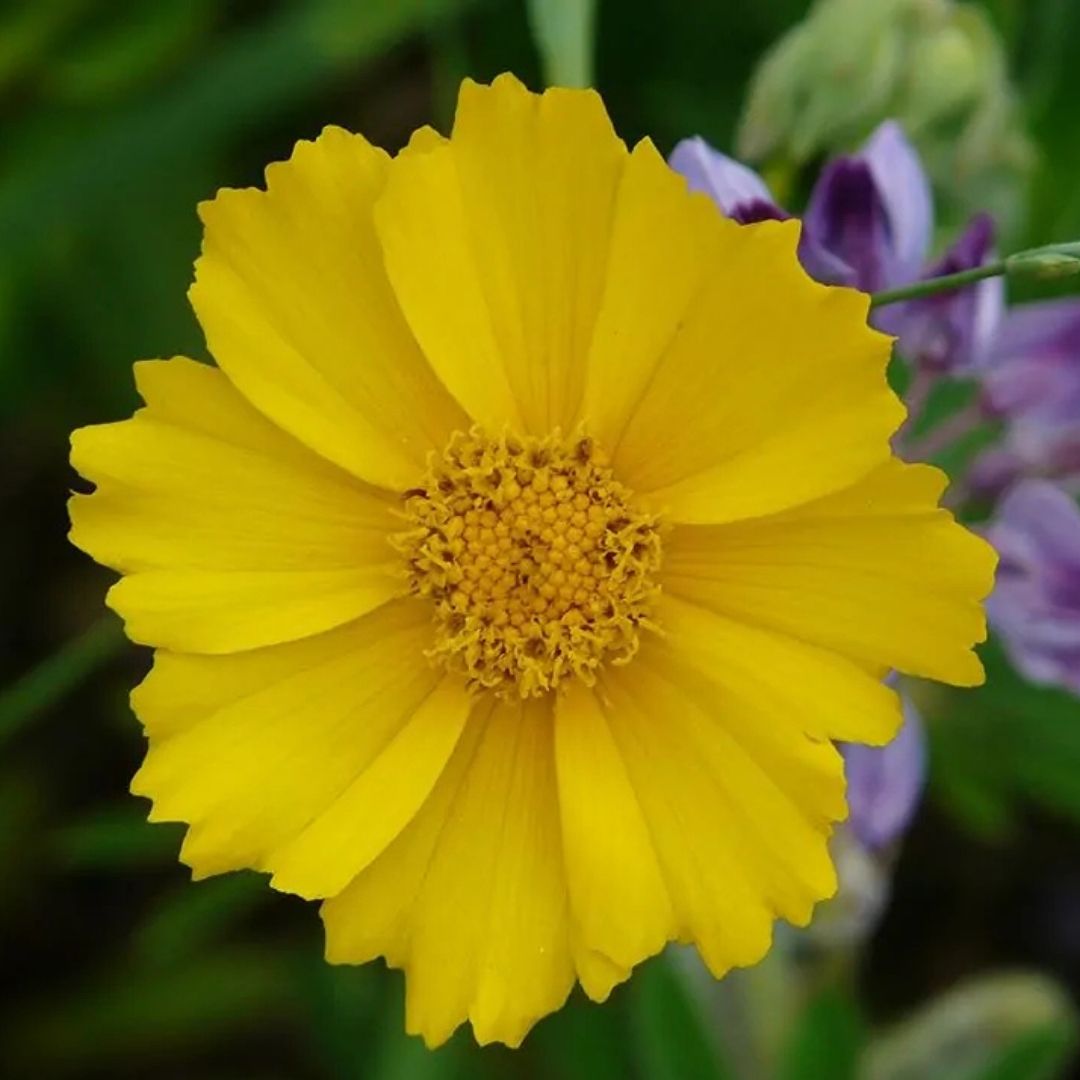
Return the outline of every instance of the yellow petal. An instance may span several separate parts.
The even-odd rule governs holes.
[[[333,805],[267,862],[275,888],[310,896],[333,896],[387,847],[419,810],[442,771],[459,738],[469,712],[471,699],[463,681],[446,678],[437,686],[375,760],[365,769]]]
[[[612,206],[626,151],[614,134],[599,97],[591,91],[550,90],[540,96],[529,93],[513,76],[501,76],[490,87],[464,81],[450,143],[440,147],[425,139],[424,153],[404,155],[395,161],[375,214],[388,272],[407,319],[435,371],[467,411],[492,432],[510,427],[543,435],[573,419],[582,391],[584,367],[606,272]]]
[[[819,286],[804,273],[796,257],[799,224],[793,222],[740,226],[722,217],[703,196],[691,196],[647,141],[635,148],[623,177],[615,209],[610,272],[591,349],[582,418],[593,435],[610,451],[619,477],[682,522],[722,522],[763,514],[799,504],[853,482],[889,457],[889,437],[903,417],[903,408],[886,385],[890,340],[866,327],[867,298],[853,291]]]
[[[830,821],[843,814],[843,771],[834,748],[805,738],[783,755],[764,752],[761,741],[745,737],[749,716],[729,717],[722,697],[701,691],[701,683],[668,646],[655,640],[645,643],[632,664],[605,672],[599,695],[649,827],[675,913],[678,939],[694,941],[713,974],[758,961],[768,948],[775,916],[804,925],[814,904],[835,891],[835,875],[827,850]],[[816,799],[807,799],[806,773],[817,772],[820,790]],[[768,724],[770,715],[760,712],[757,724]]]
[[[395,601],[348,625],[299,642],[217,658],[158,652],[152,672],[131,699],[151,741],[147,757],[132,784],[133,792],[153,799],[152,820],[182,821],[191,825],[180,856],[200,876],[245,867],[274,871],[279,852],[288,857],[288,887],[307,895],[322,895],[331,869],[295,858],[308,841],[295,842],[302,834],[326,841],[328,853],[335,850],[332,825],[340,821],[339,798],[354,808],[354,793],[366,770],[385,771],[384,755],[397,759],[404,743],[423,755],[414,772],[403,771],[386,819],[358,828],[358,843],[369,855],[379,842],[388,842],[407,819],[408,805],[419,805],[438,771],[442,748],[418,738],[413,724],[431,725],[436,707],[451,733],[469,704],[465,696],[439,686],[441,676],[422,657],[430,635],[430,611],[419,601]],[[333,815],[329,834],[318,823],[324,812]]]
[[[790,738],[801,742],[805,733],[819,740],[845,740],[880,745],[893,738],[902,720],[897,694],[859,664],[834,651],[750,623],[737,621],[674,595],[664,596],[657,606],[656,618],[666,641],[686,662],[707,676],[716,694],[736,700],[740,707],[773,717],[763,731],[781,746]]]
[[[572,917],[584,946],[624,971],[659,950],[674,934],[674,917],[646,822],[601,705],[593,691],[575,681],[557,701],[555,739],[563,844]],[[591,993],[587,975],[592,965],[588,963],[582,981]]]
[[[315,142],[299,142],[290,160],[267,169],[267,189],[223,190],[199,208],[206,232],[190,296],[213,355],[235,384],[258,408],[313,449],[362,478],[398,490],[409,487],[424,468],[428,451],[442,448],[451,432],[468,424],[424,360],[403,319],[386,278],[372,220],[372,208],[385,183],[388,157],[360,136],[328,127]]]
[[[462,1021],[470,1019],[478,1042],[517,1045],[535,1021],[563,1004],[573,981],[555,773],[551,705],[546,699],[478,704],[454,755],[423,809],[391,846],[337,896],[322,905],[330,961],[359,963],[381,954],[406,970],[408,1031],[421,1034],[430,1046],[443,1042]]]
[[[326,462],[269,423],[244,400],[220,371],[185,359],[137,364],[138,386],[149,406],[127,421],[81,429],[72,436],[72,464],[98,488],[94,495],[77,495],[71,500],[72,541],[99,561],[129,575],[110,592],[109,603],[125,618],[130,637],[145,644],[196,652],[222,652],[283,642],[334,627],[364,613],[403,590],[396,558],[386,536],[401,525],[391,512],[395,502]]]
[[[918,492],[933,493],[941,489],[932,469],[893,462],[846,491],[779,515],[722,526],[677,527],[665,541],[663,589],[725,616],[834,650],[870,667],[887,667],[960,685],[981,683],[983,670],[971,647],[985,638],[985,619],[979,602],[991,589],[996,558],[989,545],[957,524],[947,511],[935,509],[932,501],[919,502]]]

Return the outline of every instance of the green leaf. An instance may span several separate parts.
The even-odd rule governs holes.
[[[429,1050],[420,1037],[406,1034],[403,1007],[403,995],[400,991],[387,995],[387,1001],[377,1026],[378,1040],[368,1058],[368,1066],[362,1070],[365,1080],[452,1080],[456,1077],[474,1075],[464,1067],[471,1036],[461,1031],[448,1044]]]
[[[545,81],[548,86],[587,87],[593,85],[593,45],[596,17],[596,0],[529,0],[528,7],[531,25],[537,48],[540,54]]]
[[[909,1018],[873,1040],[865,1056],[864,1080],[922,1080],[927,1077],[947,1077],[951,1080],[1049,1080],[1076,1042],[1077,1015],[1065,991],[1050,979],[1035,973],[1012,972],[975,978],[959,984],[926,1005]]]
[[[778,1063],[777,1080],[855,1080],[858,1074],[859,1057],[865,1042],[865,1030],[855,1002],[835,987],[821,992],[810,1000],[799,1015]]]
[[[294,1015],[289,958],[279,953],[233,950],[213,953],[165,975],[154,970],[143,973],[119,967],[68,995],[59,995],[54,988],[43,1000],[24,1002],[7,1017],[3,1037],[7,1075],[36,1076],[43,1073],[76,1076],[96,1075],[121,1061],[129,1074],[134,1061],[157,1059],[164,1053],[181,1050],[186,1054],[213,1043],[226,1033],[286,1020]]]
[[[131,942],[135,962],[162,966],[175,964],[198,953],[203,946],[226,933],[231,927],[267,899],[269,892],[265,878],[252,872],[229,874],[197,882],[187,882],[166,896],[135,930]]]
[[[1080,821],[1080,699],[1066,691],[1030,684],[1014,671],[999,644],[993,640],[980,651],[988,674],[983,687],[961,691],[915,684],[916,699],[928,720],[933,760],[931,775],[933,790],[969,824],[984,832],[1007,826],[1018,806],[1027,800]]]
[[[626,1027],[626,999],[634,991],[623,986],[617,989],[609,1000],[601,1005],[590,1001],[580,992],[573,993],[564,1007],[540,1023],[525,1045],[544,1065],[541,1075],[558,1077],[562,1080],[623,1080],[634,1073],[634,1063]]]
[[[715,1026],[710,1023],[702,1003],[693,996],[688,980],[678,965],[677,958],[670,950],[636,970],[628,989],[632,1040],[645,1077],[649,1080],[725,1080],[733,1074],[723,1059],[715,1038]]]
[[[0,693],[0,746],[36,717],[53,706],[97,668],[119,653],[124,640],[119,621],[109,614],[71,641]]]
[[[89,5],[88,0],[49,0],[49,2],[5,5],[7,9],[0,16],[0,87],[4,87],[42,61],[55,41],[72,25],[76,23]]]
[[[314,1050],[321,1060],[326,1074],[335,1077],[365,1076],[373,1048],[379,1037],[374,1028],[374,1020],[383,1010],[383,1004],[388,998],[401,997],[401,985],[374,963],[357,966],[328,964],[314,948],[302,958],[296,977],[307,1012]]]
[[[88,33],[81,35],[47,66],[43,79],[44,87],[53,97],[79,104],[130,92],[184,58],[211,23],[214,5],[208,0],[157,0],[152,4],[127,1],[116,6]]]
[[[1022,1033],[1003,1049],[995,1060],[977,1073],[971,1080],[1054,1080],[1064,1074],[1064,1066],[1072,1057],[1077,1047],[1078,1033],[1074,1021],[1060,1021]]]
[[[181,824],[148,823],[143,805],[127,802],[121,805],[108,808],[57,829],[50,838],[50,852],[56,864],[65,871],[98,870],[120,870],[173,863],[176,859],[183,832]]]
[[[305,0],[288,4],[254,27],[229,35],[198,64],[189,66],[175,79],[91,125],[73,117],[70,127],[54,123],[46,140],[36,140],[8,160],[0,184],[0,257],[13,262],[38,249],[44,220],[54,236],[117,203],[194,153],[202,154],[250,131],[252,126],[288,106],[292,108],[327,85],[337,72],[378,56],[398,42],[464,10],[473,0],[399,0],[395,3],[356,3],[352,0]]]

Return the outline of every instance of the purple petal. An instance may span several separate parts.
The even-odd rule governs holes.
[[[669,158],[669,165],[686,179],[690,190],[707,194],[724,214],[740,224],[752,224],[772,220],[788,220],[791,216],[775,202],[761,177],[750,168],[715,150],[698,136],[678,142]],[[832,254],[812,237],[805,227],[800,238],[799,257],[806,271],[817,280],[827,284],[850,285],[854,283],[854,272],[842,259]]]
[[[832,285],[855,286],[856,272],[841,258],[835,255],[817,241],[804,224],[798,248],[799,259],[807,273],[820,283]]]
[[[1007,445],[1031,473],[1060,477],[1080,473],[1080,300],[1066,299],[1022,305],[1008,311],[988,353],[981,375],[983,400],[988,410],[1009,421],[1005,436]]]
[[[988,355],[983,379],[985,396],[992,409],[1005,416],[1038,418],[1046,422],[1080,421],[1080,300],[1066,299],[1021,305],[1010,310],[1002,322]]]
[[[995,501],[1014,483],[1024,474],[1026,463],[1024,457],[1010,445],[992,447],[979,454],[967,470],[967,481],[974,497],[988,501]]]
[[[1030,479],[1018,482],[1005,496],[987,530],[987,536],[1001,555],[994,590],[987,604],[987,614],[1017,668],[1034,682],[1061,685],[1080,693],[1080,509],[1066,491],[1045,480]]]
[[[973,285],[906,303],[898,307],[893,317],[901,352],[912,361],[930,370],[953,373],[972,370],[988,363],[987,356],[1003,314],[1004,296],[1000,279],[988,279]],[[924,276],[929,279],[980,267],[993,255],[994,222],[987,214],[977,214],[953,246]]]
[[[1028,573],[1051,571],[1060,566],[1080,575],[1080,511],[1072,497],[1059,487],[1049,481],[1033,479],[1024,481],[1011,490],[999,507],[989,533],[1004,561],[1022,564],[1022,569]]]
[[[1062,358],[1080,356],[1080,300],[1067,298],[1020,305],[1011,309],[999,332],[991,359],[996,363],[1029,356],[1047,354]]]
[[[887,120],[877,128],[858,155],[869,167],[886,209],[894,259],[888,284],[898,284],[916,279],[930,248],[933,225],[933,200],[929,180],[916,151],[896,121]]]
[[[782,221],[791,219],[791,215],[773,203],[762,199],[751,199],[738,202],[733,205],[728,215],[733,220],[740,224],[752,224],[771,220]]]
[[[882,198],[868,164],[856,158],[841,157],[827,165],[814,188],[805,215],[805,230],[814,242],[851,269],[851,285],[871,293],[888,285],[888,268],[891,262],[888,218]]]
[[[1038,419],[1045,422],[1080,420],[1080,352],[1072,363],[1062,362],[1051,356],[1031,354],[990,368],[983,377],[983,395],[988,408],[999,416],[1014,419]]]
[[[847,743],[843,747],[849,809],[849,824],[860,842],[872,849],[881,848],[898,838],[907,828],[919,803],[925,777],[925,736],[921,718],[911,702],[903,698],[904,721],[896,737],[884,747],[871,747]]]
[[[966,363],[973,369],[985,367],[1005,314],[1006,304],[1005,277],[994,277],[985,279],[974,286],[974,302],[973,323],[971,329],[970,355]]]
[[[754,170],[712,148],[700,136],[679,141],[669,157],[669,166],[686,178],[690,191],[707,194],[727,217],[736,217],[743,205],[765,204],[775,210],[774,216],[781,213],[764,181]]]

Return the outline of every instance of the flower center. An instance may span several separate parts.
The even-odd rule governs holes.
[[[638,649],[639,626],[646,626],[656,588],[651,579],[659,564],[661,549],[657,518],[633,507],[629,492],[615,480],[603,454],[587,436],[566,441],[558,433],[544,438],[505,436],[493,439],[477,429],[454,435],[442,455],[433,461],[422,485],[404,494],[410,529],[395,536],[395,545],[406,558],[412,592],[435,601],[436,635],[432,655],[469,679],[470,685],[529,696],[553,689],[572,673],[591,686],[602,662],[625,663]]]

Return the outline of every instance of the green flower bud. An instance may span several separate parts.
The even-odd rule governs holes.
[[[1000,1075],[992,1066],[1000,1063],[1007,1050],[1025,1038],[1057,1032],[1058,1059],[1068,1054],[1076,1031],[1076,1016],[1065,992],[1050,980],[1038,974],[1017,972],[980,977],[956,986],[874,1041],[863,1063],[862,1075],[869,1080],[912,1080],[923,1077],[962,1077]],[[1055,1065],[1062,1063],[1049,1058],[1045,1075],[1057,1075]]]
[[[1021,127],[1001,45],[985,13],[974,5],[942,0],[817,0],[810,13],[765,55],[753,79],[736,142],[740,156],[752,161],[781,158],[799,165],[821,155],[852,149],[886,117],[898,118],[917,145],[934,180],[946,195],[952,194],[958,209],[989,208],[1008,226],[1018,207],[1018,187],[1031,162],[1031,147]]]
[[[878,116],[888,107],[906,50],[906,23],[922,20],[921,9],[938,7],[947,0],[819,0],[805,21],[795,27],[766,54],[752,83],[738,138],[738,154],[755,161],[785,149],[800,161],[837,142],[856,137],[866,125],[866,116]]]

